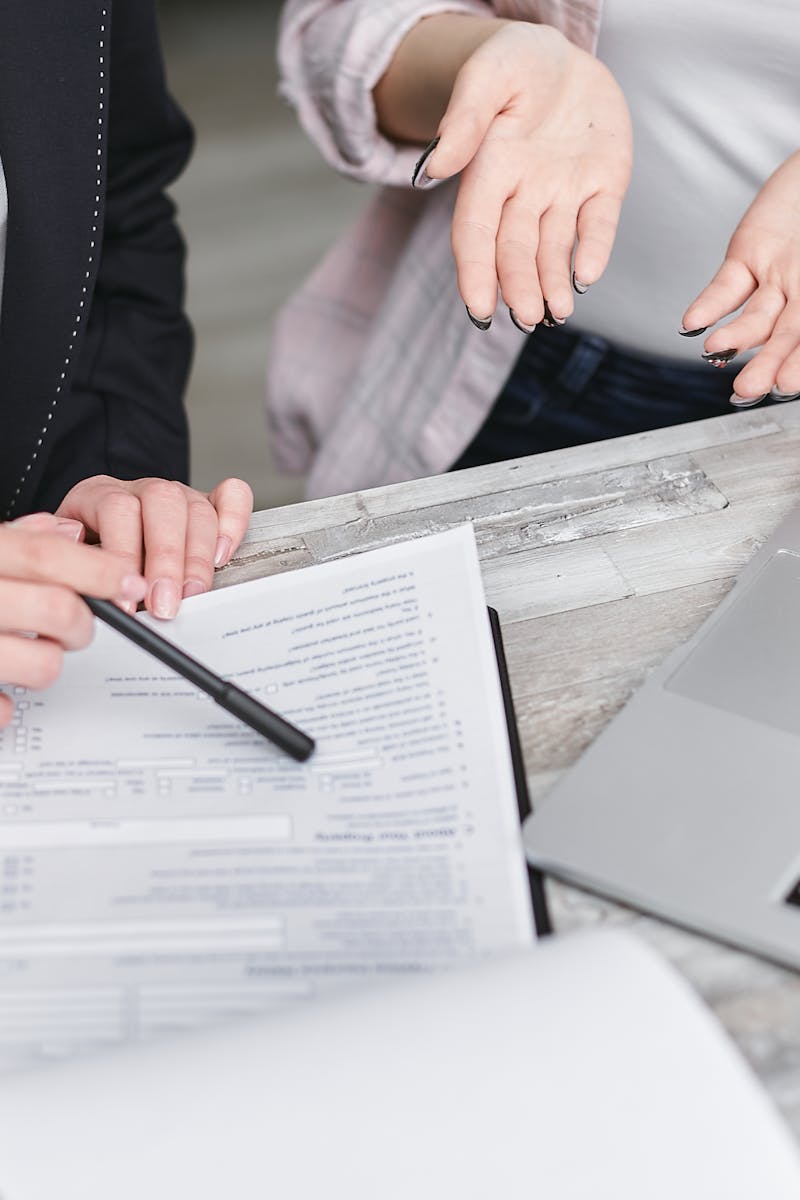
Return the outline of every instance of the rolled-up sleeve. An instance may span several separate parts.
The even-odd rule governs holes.
[[[302,125],[330,165],[342,173],[363,181],[408,187],[419,148],[387,140],[378,127],[372,91],[388,67],[398,46],[409,30],[423,18],[448,11],[484,16],[495,15],[492,5],[476,0],[290,0],[283,9],[278,46],[282,96],[294,107]]]

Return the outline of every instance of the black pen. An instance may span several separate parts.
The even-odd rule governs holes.
[[[308,759],[315,747],[314,740],[249,694],[216,674],[150,628],[108,601],[82,596],[94,615],[193,684],[209,696],[219,705],[297,760],[302,762]]]

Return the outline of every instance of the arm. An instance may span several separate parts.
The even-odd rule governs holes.
[[[418,183],[462,174],[451,229],[461,295],[474,322],[486,329],[496,306],[498,285],[516,323],[529,329],[544,319],[562,322],[573,312],[571,273],[578,281],[578,292],[596,281],[606,267],[632,165],[631,125],[624,99],[608,69],[549,25],[445,13],[422,20],[407,34],[374,91],[378,122],[387,134],[404,140],[432,139]]]
[[[332,165],[356,177],[407,185],[417,152],[408,143],[423,143],[438,133],[440,144],[426,161],[427,180],[462,174],[451,233],[460,293],[474,321],[487,329],[497,302],[498,283],[517,324],[531,328],[545,317],[545,302],[560,323],[572,313],[573,245],[578,237],[573,271],[584,288],[600,277],[608,259],[632,165],[630,120],[622,94],[607,69],[551,27],[498,19],[490,5],[425,4],[420,0],[390,0],[378,6],[358,0],[290,0],[284,12],[279,52],[286,96],[294,103],[301,121]]]
[[[153,4],[126,0],[115,6],[109,60],[110,89],[105,217],[98,274],[82,350],[70,396],[69,417],[62,413],[59,444],[54,447],[43,487],[30,506],[52,509],[78,481],[100,473],[129,479],[155,475],[186,480],[188,470],[188,433],[182,399],[191,356],[191,332],[183,310],[184,246],[174,220],[174,206],[164,191],[186,164],[193,138],[187,121],[167,95],[160,58]]]
[[[423,145],[433,140],[449,103],[459,72],[473,54],[502,27],[513,23],[493,16],[484,17],[449,13],[428,17],[418,22],[399,43],[386,71],[373,90],[378,127],[389,139]]]
[[[283,96],[293,106],[304,129],[331,167],[357,180],[407,187],[420,148],[401,143],[378,128],[372,91],[386,71],[403,39],[423,18],[446,12],[494,20],[491,5],[478,0],[331,0],[287,0],[282,9],[277,50]],[[429,139],[422,137],[419,146]]]
[[[166,92],[153,6],[140,0],[121,0],[115,5],[112,29],[109,146],[105,220],[100,266],[83,349],[59,443],[53,450],[46,482],[34,504],[83,523],[89,536],[127,561],[130,572],[144,571],[148,581],[147,608],[160,618],[175,616],[182,598],[209,589],[215,567],[228,562],[246,530],[253,495],[242,481],[228,480],[207,496],[188,488],[188,434],[183,396],[191,355],[191,333],[183,308],[184,245],[174,220],[174,207],[164,190],[182,169],[191,150],[192,136],[188,123]]]

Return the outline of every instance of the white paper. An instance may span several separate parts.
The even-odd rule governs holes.
[[[322,1195],[337,1200],[657,1200],[795,1200],[800,1193],[800,1168],[791,1138],[716,1022],[672,971],[629,935],[597,932],[561,937],[537,953],[523,951],[471,968],[342,993],[264,1020],[9,1078],[0,1083],[0,1194],[4,1200],[220,1200],[305,1200]]]
[[[451,966],[531,942],[531,918],[507,733],[472,531],[466,528],[214,593],[188,602],[173,625],[156,626],[206,664],[254,694],[316,738],[318,749],[308,764],[298,765],[113,631],[99,627],[93,648],[70,657],[62,681],[45,695],[16,691],[17,718],[0,737],[0,1071],[263,1011],[354,980]]]

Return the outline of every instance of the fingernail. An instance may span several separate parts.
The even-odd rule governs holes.
[[[591,285],[583,283],[579,280],[577,278],[573,271],[572,278],[572,284],[573,288],[578,295],[584,295]]]
[[[758,404],[765,399],[766,394],[761,394],[755,397],[742,397],[734,392],[729,399],[729,403],[735,407],[744,408],[754,406]]]
[[[153,585],[150,597],[150,608],[154,616],[160,619],[171,619],[177,614],[180,604],[180,598],[178,586],[173,579],[159,579]]]
[[[214,564],[216,568],[226,565],[230,558],[232,553],[233,547],[232,539],[226,535],[222,535],[218,537],[215,550]]]
[[[147,593],[148,585],[146,579],[142,576],[135,574],[131,574],[124,577],[121,581],[119,599],[136,603],[144,599]]]
[[[429,176],[424,168],[427,161],[438,145],[440,141],[440,137],[438,134],[427,146],[415,165],[411,180],[412,187],[418,189],[424,188],[434,182],[433,178]]]
[[[63,518],[57,518],[56,531],[59,535],[67,537],[71,540],[76,542],[80,541],[84,531],[84,527],[81,521]]]
[[[701,327],[694,329],[687,329],[681,324],[678,332],[681,337],[693,338],[705,333],[708,327]]]
[[[729,349],[724,351],[703,353],[700,357],[714,367],[720,367],[726,365],[734,359],[738,355],[738,350],[734,349]]]
[[[548,302],[545,299],[544,304],[544,315],[541,324],[548,328],[551,328],[564,325],[566,319],[554,317],[550,309]]]
[[[202,581],[194,579],[190,579],[185,581],[182,594],[184,599],[194,596],[202,594],[207,590],[206,586]]]
[[[788,393],[783,392],[775,387],[773,387],[770,392],[769,395],[777,401],[783,402],[796,400],[800,398],[800,392]]]
[[[535,330],[536,326],[527,326],[517,318],[513,310],[509,308],[509,315],[512,322],[520,331],[527,335],[531,334]]]
[[[129,615],[135,615],[137,606],[135,602],[122,600],[121,599],[116,602],[120,608]]]
[[[482,331],[488,330],[492,324],[493,314],[483,319],[477,317],[465,306],[469,318],[475,327]]]

